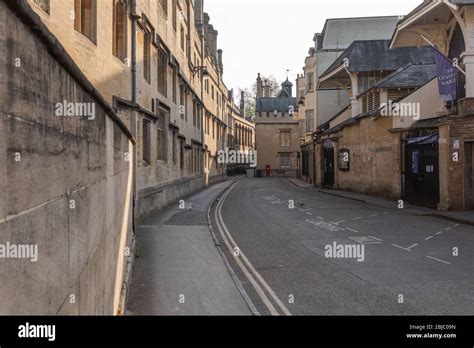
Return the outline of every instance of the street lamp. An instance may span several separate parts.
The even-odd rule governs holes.
[[[209,75],[209,73],[207,69],[207,66],[198,66],[193,68],[193,76],[195,76],[198,72],[202,71],[202,75]]]

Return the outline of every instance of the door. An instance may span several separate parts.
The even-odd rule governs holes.
[[[466,142],[465,145],[465,210],[474,210],[474,142]]]
[[[330,187],[334,186],[334,147],[324,146],[323,149],[323,164],[322,162],[323,170],[323,185],[326,186],[330,186]]]
[[[405,166],[406,170],[405,191],[406,199],[408,202],[436,208],[440,200],[439,183],[439,159],[438,142],[424,144],[414,144],[406,146]]]

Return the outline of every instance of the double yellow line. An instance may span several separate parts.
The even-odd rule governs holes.
[[[218,230],[227,248],[233,257],[241,270],[245,275],[254,288],[261,299],[272,315],[277,316],[282,314],[288,316],[292,315],[287,308],[250,262],[234,240],[223,220],[221,210],[227,197],[233,189],[237,186],[239,182],[235,182],[223,194],[214,211],[214,215]],[[275,305],[272,303],[271,299],[274,301]]]

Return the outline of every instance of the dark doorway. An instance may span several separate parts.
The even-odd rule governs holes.
[[[323,169],[323,186],[333,187],[334,185],[334,144],[331,140],[331,142],[326,141],[323,145],[322,167]]]
[[[405,150],[405,198],[408,202],[425,206],[436,208],[440,200],[439,181],[439,153],[438,140],[439,136],[437,134],[431,136],[407,139],[407,144]]]
[[[465,210],[474,210],[474,142],[466,142],[465,145]]]

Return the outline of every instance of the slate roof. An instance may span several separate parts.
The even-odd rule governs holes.
[[[321,79],[325,76],[342,65],[345,58],[349,58],[349,63],[348,70],[352,72],[387,71],[396,70],[407,64],[435,64],[435,58],[434,53],[431,47],[424,46],[419,48],[415,47],[404,47],[389,49],[390,44],[390,40],[372,40],[368,41],[354,41],[341,56],[322,74]]]
[[[276,110],[280,112],[289,111],[289,106],[293,106],[296,111],[296,97],[288,98],[282,98],[264,97],[262,98],[258,98],[256,104],[256,111],[259,112],[267,112],[265,111],[273,112]]]
[[[436,64],[428,64],[424,65],[420,64],[408,64],[387,77],[379,81],[371,88],[363,92],[362,95],[375,88],[385,89],[398,88],[420,88],[433,79],[437,77]]]
[[[470,5],[474,4],[474,0],[451,0],[450,2],[456,5]]]

